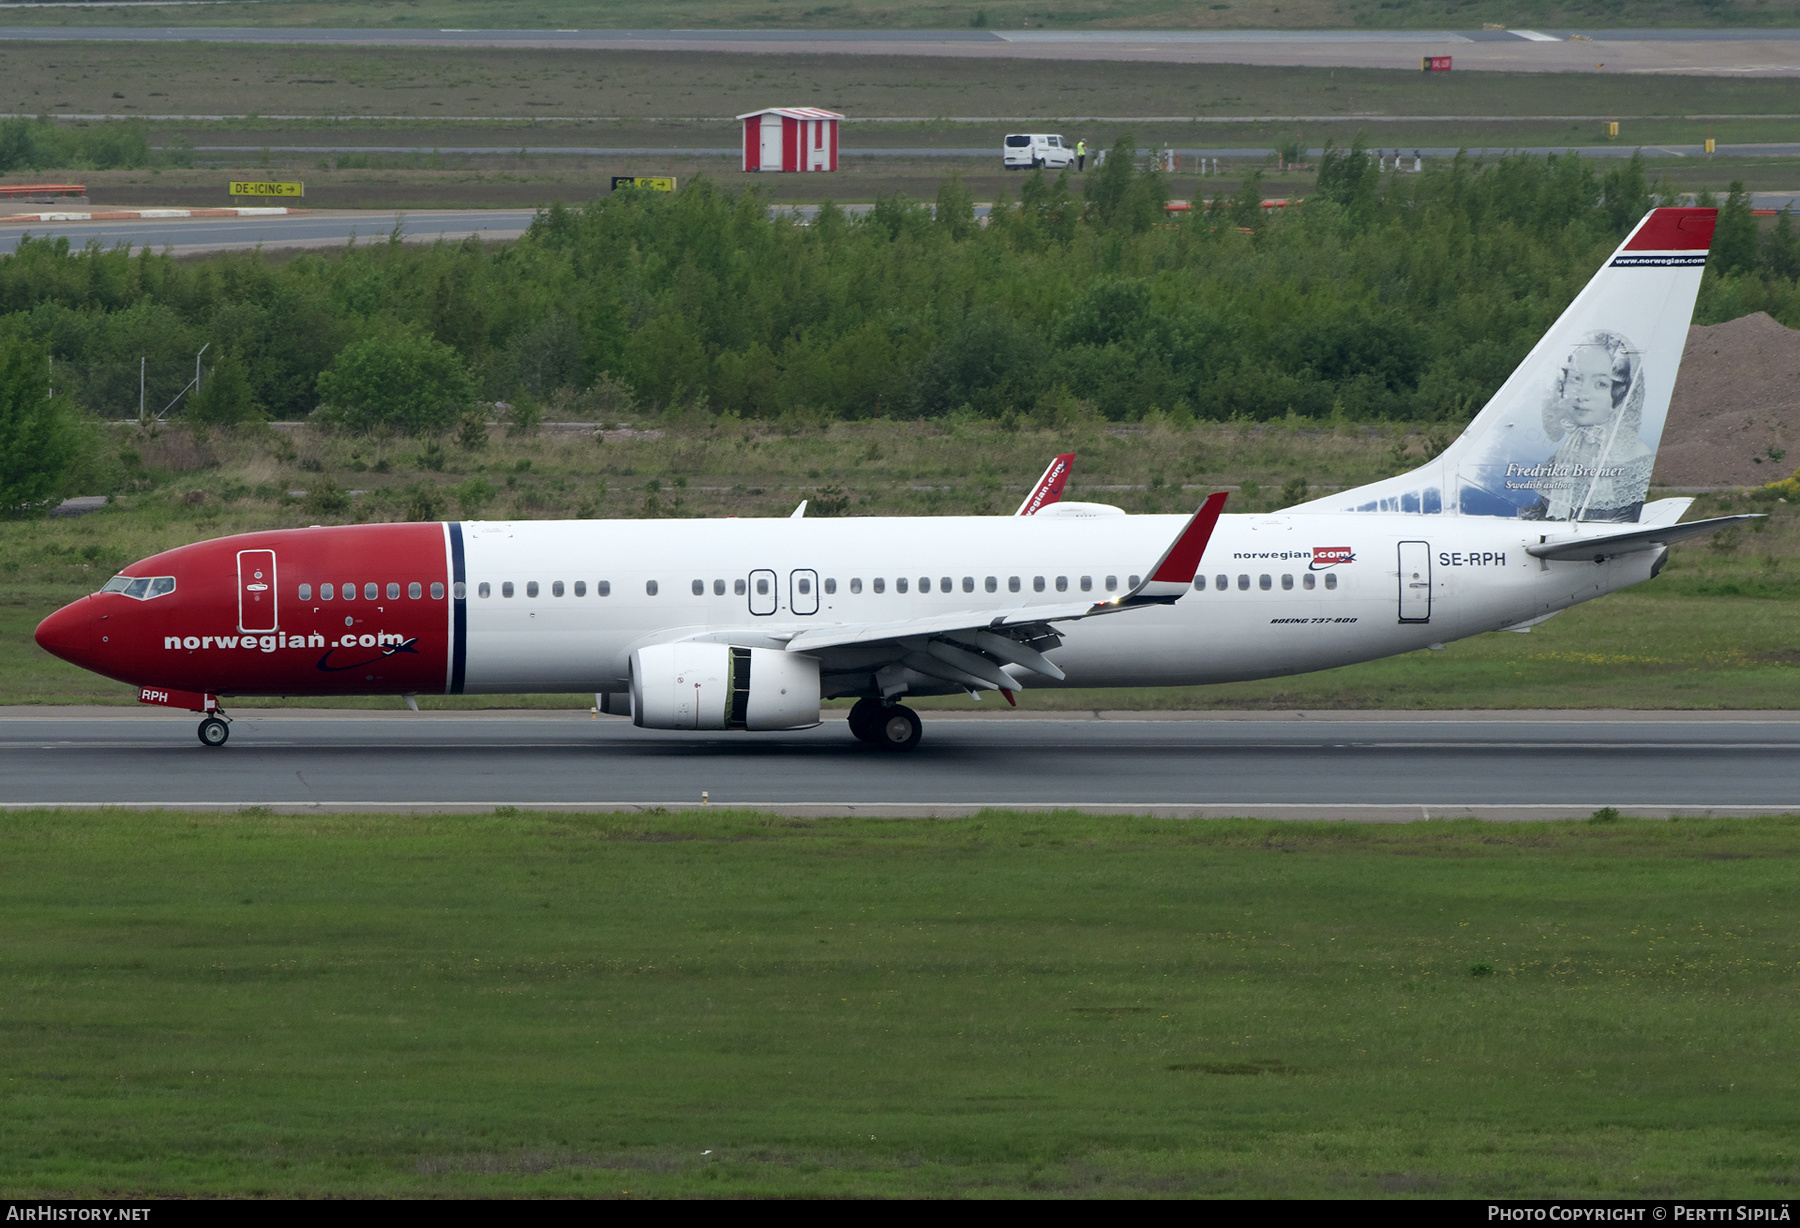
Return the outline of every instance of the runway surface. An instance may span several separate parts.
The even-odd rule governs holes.
[[[1589,719],[1575,713],[1527,720],[948,719],[927,713],[925,741],[910,755],[857,745],[839,719],[796,733],[727,736],[643,731],[618,718],[587,719],[582,713],[496,714],[255,713],[245,709],[222,750],[199,745],[191,715],[129,712],[114,716],[0,718],[0,771],[7,805],[181,805],[477,810],[500,806],[602,808],[698,805],[703,791],[712,805],[769,807],[796,813],[964,814],[983,806],[1067,806],[1175,815],[1398,820],[1465,815],[1507,819],[1584,816],[1604,805],[1648,815],[1800,811],[1800,720]]]
[[[219,42],[305,45],[586,50],[661,50],[686,52],[842,54],[1141,61],[1419,69],[1421,54],[1452,54],[1459,69],[1542,72],[1595,70],[1714,75],[1800,75],[1800,30],[1740,30],[1270,31],[1242,30],[886,30],[388,30],[305,28],[145,27],[13,27],[0,27],[0,39],[43,41]]]

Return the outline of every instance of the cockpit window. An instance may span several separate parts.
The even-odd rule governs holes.
[[[140,600],[148,600],[175,592],[176,582],[174,577],[133,577],[121,575],[112,578],[101,589],[101,593],[116,593]]]

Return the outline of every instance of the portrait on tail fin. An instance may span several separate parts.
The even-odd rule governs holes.
[[[1554,521],[1636,522],[1647,494],[1656,451],[1641,438],[1645,386],[1642,355],[1624,337],[1614,332],[1592,332],[1572,349],[1543,408],[1544,438],[1559,445],[1547,465],[1549,472],[1526,481],[1523,488],[1540,492],[1535,504],[1521,510],[1521,518]]]

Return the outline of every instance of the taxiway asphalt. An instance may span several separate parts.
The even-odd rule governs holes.
[[[535,216],[535,209],[449,211],[358,211],[310,213],[280,217],[52,222],[0,226],[0,253],[13,252],[25,234],[35,239],[66,237],[74,248],[94,241],[107,250],[123,243],[135,251],[146,248],[183,255],[258,248],[332,248],[344,246],[354,235],[359,242],[385,242],[398,223],[406,242],[432,242],[440,238],[455,241],[474,235],[484,240],[507,240],[520,238]]]
[[[129,711],[116,715],[12,715],[0,719],[0,771],[6,807],[127,805],[460,811],[508,806],[586,809],[700,805],[764,807],[799,814],[962,815],[985,806],[1067,807],[1190,817],[1253,815],[1275,818],[1398,820],[1469,815],[1499,819],[1582,817],[1605,805],[1647,816],[1800,812],[1800,719],[1645,718],[1567,713],[1476,719],[1133,719],[958,719],[926,713],[926,736],[916,752],[896,755],[855,744],[838,718],[797,733],[713,735],[644,731],[619,718],[591,719],[582,713],[408,714],[245,711],[221,750],[199,745],[192,715]]]

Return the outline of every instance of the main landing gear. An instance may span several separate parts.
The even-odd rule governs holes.
[[[229,726],[227,720],[217,715],[209,715],[198,725],[198,738],[202,745],[209,747],[221,747],[227,742],[229,735]]]
[[[860,741],[892,751],[907,751],[917,746],[922,735],[922,722],[914,711],[902,705],[885,703],[872,697],[866,697],[858,700],[849,713],[848,724],[851,732]]]

